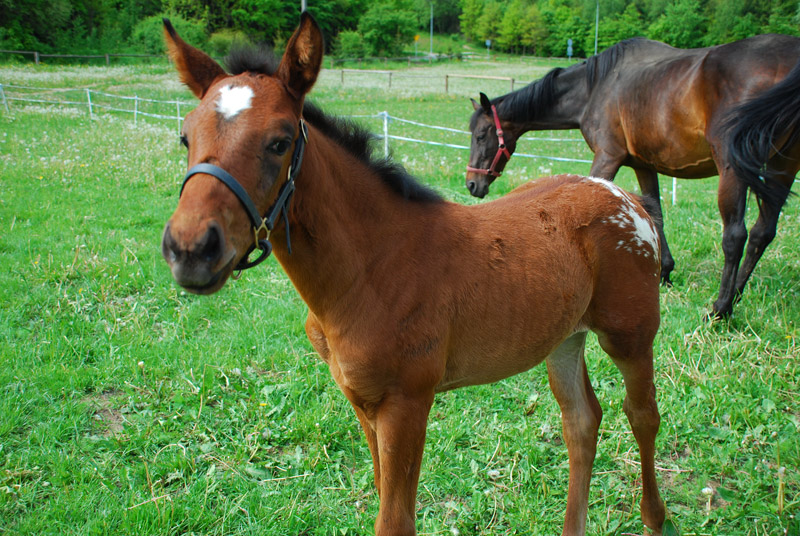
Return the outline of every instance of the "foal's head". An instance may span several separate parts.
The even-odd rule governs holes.
[[[165,20],[165,37],[169,52],[182,80],[200,100],[200,104],[185,118],[181,140],[188,150],[188,162],[190,169],[199,164],[209,164],[192,174],[185,182],[177,208],[164,229],[162,252],[177,282],[191,292],[207,295],[218,290],[259,241],[264,242],[266,229],[257,230],[249,214],[256,211],[259,218],[274,204],[281,188],[287,181],[290,161],[301,129],[300,121],[304,98],[315,82],[321,65],[323,45],[321,32],[312,17],[304,13],[298,28],[287,44],[286,51],[274,73],[266,68],[230,76],[209,56],[185,43],[177,34],[171,24]],[[231,186],[225,184],[214,169],[220,169],[232,176],[252,201],[254,210],[249,213]]]
[[[488,193],[489,187],[496,177],[500,176],[516,146],[516,137],[510,133],[502,130],[496,109],[484,93],[480,93],[480,104],[471,98],[474,110],[470,123],[470,129],[472,133],[469,161],[467,168],[466,185],[471,194],[476,197],[483,198]]]

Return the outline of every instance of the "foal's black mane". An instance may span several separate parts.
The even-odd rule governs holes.
[[[500,116],[506,118],[512,118],[517,121],[530,121],[536,119],[538,110],[546,110],[554,106],[557,100],[557,96],[555,92],[556,80],[560,74],[568,70],[585,68],[585,78],[589,94],[595,86],[607,76],[622,59],[627,50],[639,46],[648,40],[641,38],[630,38],[622,41],[610,47],[597,56],[593,56],[582,62],[566,69],[560,68],[552,69],[542,78],[529,84],[521,89],[493,99],[492,103],[496,105]],[[469,129],[474,130],[478,114],[474,114]]]
[[[435,203],[443,200],[440,194],[431,188],[421,183],[407,172],[403,167],[387,158],[377,157],[373,154],[373,141],[376,137],[364,127],[351,120],[326,114],[318,107],[306,100],[303,109],[303,118],[374,171],[391,190],[405,199],[418,202]],[[248,46],[233,49],[224,62],[228,72],[234,75],[250,72],[272,76],[280,63],[269,48]]]

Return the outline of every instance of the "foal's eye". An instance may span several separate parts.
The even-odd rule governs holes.
[[[276,155],[280,156],[286,153],[291,145],[291,141],[288,139],[282,139],[272,143],[272,144],[268,146],[268,150]]]
[[[476,138],[477,141],[481,142],[486,139],[486,134],[485,132],[477,135]]]
[[[188,149],[189,146],[187,137],[185,135],[181,135],[180,138],[180,143],[186,147]]]

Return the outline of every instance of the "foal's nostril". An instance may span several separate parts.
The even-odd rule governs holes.
[[[171,233],[170,223],[168,223],[164,231],[162,242],[162,255],[169,263],[174,262],[177,258],[177,246],[176,242]]]
[[[199,258],[208,263],[212,263],[218,260],[222,254],[222,233],[218,224],[212,223],[204,236],[198,244],[198,254]]]
[[[475,195],[475,190],[476,192],[477,185],[475,181],[468,181],[467,183],[467,187],[469,191],[472,195]]]

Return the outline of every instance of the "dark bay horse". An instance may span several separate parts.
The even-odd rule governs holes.
[[[744,220],[747,188],[730,164],[726,141],[730,123],[725,120],[732,107],[765,91],[783,79],[800,58],[800,38],[779,35],[763,35],[715,47],[685,50],[639,38],[619,42],[599,55],[565,69],[557,68],[528,86],[490,101],[483,93],[480,104],[473,101],[475,111],[471,119],[472,143],[466,183],[473,196],[484,197],[492,181],[502,172],[521,135],[530,130],[559,129],[579,129],[595,155],[589,175],[613,180],[621,165],[634,169],[643,195],[653,201],[655,220],[662,221],[657,173],[683,178],[701,178],[719,175],[718,206],[722,217],[724,262],[719,293],[712,309],[716,317],[728,316],[764,250],[775,235],[778,211],[762,209],[749,239],[745,261],[739,267],[747,235]],[[662,278],[667,284],[674,264],[662,227],[658,226],[662,250]],[[775,161],[783,175],[793,178],[800,166],[796,160]],[[501,128],[506,148],[499,147],[497,128]]]
[[[380,504],[374,531],[380,536],[415,534],[416,496],[428,417],[436,393],[464,386],[494,382],[546,362],[550,385],[562,412],[563,432],[570,463],[564,534],[585,534],[591,473],[602,412],[588,377],[584,354],[587,333],[592,330],[625,379],[624,408],[640,450],[642,475],[641,515],[644,523],[659,535],[666,515],[656,482],[654,462],[655,440],[660,423],[653,380],[653,343],[659,324],[659,246],[655,226],[637,199],[606,181],[573,176],[550,177],[522,187],[502,199],[475,207],[450,203],[406,174],[398,165],[371,157],[370,134],[352,123],[328,116],[304,100],[319,75],[323,50],[322,34],[311,17],[304,14],[277,67],[257,55],[241,55],[228,62],[229,75],[207,55],[186,44],[165,20],[167,46],[181,78],[201,101],[186,118],[181,139],[188,148],[189,168],[177,207],[164,230],[162,252],[177,283],[196,294],[212,294],[221,288],[235,270],[256,264],[248,258],[254,249],[263,250],[260,258],[272,251],[308,307],[306,334],[357,414],[371,452]]]

